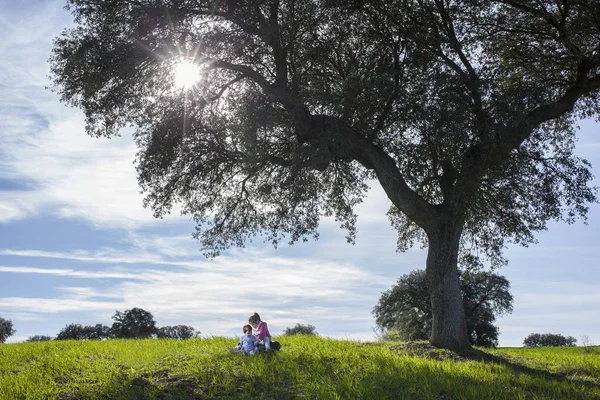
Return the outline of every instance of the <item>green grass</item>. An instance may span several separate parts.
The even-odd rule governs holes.
[[[0,345],[0,399],[224,399],[228,398],[311,399],[600,399],[600,349],[596,348],[591,354],[585,354],[581,348],[502,349],[475,351],[466,356],[432,348],[423,343],[403,344],[392,342],[362,343],[306,336],[278,337],[283,346],[280,352],[249,356],[231,353],[228,349],[238,343],[232,338],[193,339],[184,341],[164,340],[58,341]]]

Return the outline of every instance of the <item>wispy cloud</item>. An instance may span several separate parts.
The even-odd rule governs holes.
[[[89,311],[106,310],[115,309],[123,304],[119,302],[113,302],[115,303],[95,301],[86,301],[79,298],[65,299],[50,299],[38,298],[16,297],[4,297],[0,299],[0,309],[17,308],[16,312],[33,314],[46,313],[61,313],[78,311],[83,310]],[[16,303],[19,306],[15,307]]]
[[[30,191],[10,190],[12,191],[0,191],[0,223],[5,223],[13,220],[22,219],[36,214],[47,206],[49,202],[37,193]]]
[[[192,261],[171,261],[163,259],[157,254],[136,252],[132,253],[126,250],[114,248],[107,248],[96,251],[91,251],[83,250],[72,252],[57,252],[34,250],[23,250],[1,249],[0,255],[17,256],[25,257],[58,259],[71,260],[94,263],[110,263],[164,265],[189,266],[199,266],[198,262]]]
[[[600,287],[595,281],[585,282],[553,281],[544,279],[534,280],[521,279],[513,283],[512,293],[514,297],[514,313],[500,318],[496,323],[500,327],[502,346],[521,346],[524,338],[531,333],[554,333],[573,336],[578,339],[582,334],[593,335],[600,330],[600,322],[597,317],[600,306]]]
[[[109,271],[78,271],[71,269],[41,268],[13,266],[0,266],[0,272],[23,274],[32,274],[53,275],[65,277],[83,278],[92,279],[140,279],[140,275],[135,273],[127,273],[107,270]]]
[[[374,299],[388,285],[388,280],[353,264],[300,259],[274,257],[259,251],[246,251],[208,261],[192,261],[172,262],[179,269],[150,269],[112,266],[99,271],[78,270],[70,268],[48,268],[17,266],[0,266],[0,272],[16,274],[47,274],[80,279],[91,284],[59,287],[60,295],[53,298],[23,297],[0,298],[0,312],[11,308],[13,312],[37,314],[41,317],[45,314],[72,313],[90,311],[97,315],[103,311],[107,317],[116,310],[140,306],[152,312],[162,324],[187,323],[214,334],[235,334],[240,323],[256,310],[264,310],[265,317],[280,330],[301,321],[309,321],[325,332],[336,333],[336,321],[343,321],[346,326],[356,323],[362,326],[362,330],[373,325],[370,310]],[[52,253],[28,251],[22,254],[109,263],[113,261],[112,257],[86,256],[84,251],[69,253]],[[103,288],[99,289],[90,280],[103,280]],[[169,264],[165,259],[153,258],[154,263]],[[4,250],[3,254],[14,254],[19,252]],[[108,284],[105,279],[114,279]]]
[[[141,225],[156,223],[151,211],[143,209],[135,172],[132,162],[136,151],[130,133],[124,132],[122,137],[111,139],[93,139],[85,135],[83,113],[58,103],[58,96],[47,89],[49,69],[47,62],[54,37],[70,24],[70,18],[63,8],[64,2],[43,2],[27,12],[27,22],[12,20],[10,11],[15,9],[7,4],[5,16],[0,19],[0,32],[3,39],[0,43],[0,105],[0,178],[30,182],[32,187],[29,191],[0,192],[0,223],[19,219],[45,212],[65,218],[81,219],[97,226],[133,229]],[[176,216],[165,221],[181,220]]]

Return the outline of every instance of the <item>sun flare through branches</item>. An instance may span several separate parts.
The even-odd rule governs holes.
[[[174,84],[177,89],[182,89],[186,90],[190,89],[196,85],[200,81],[201,75],[199,66],[190,60],[184,59],[175,64],[173,70],[174,80]]]

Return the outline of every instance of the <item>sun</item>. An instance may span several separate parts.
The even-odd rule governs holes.
[[[201,77],[200,70],[198,65],[189,60],[181,60],[175,65],[173,70],[174,80],[174,84],[176,88],[185,90],[189,89],[193,87],[197,84]]]

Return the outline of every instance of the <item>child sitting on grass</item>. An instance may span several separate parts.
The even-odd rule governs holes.
[[[257,339],[252,333],[252,326],[246,324],[243,328],[244,335],[241,337],[237,346],[233,348],[233,352],[242,352],[246,354],[253,355],[257,349],[257,346],[254,345]]]
[[[281,345],[277,342],[272,342],[270,333],[266,322],[261,321],[260,317],[258,313],[254,313],[249,319],[249,322],[252,326],[256,332],[256,340],[254,344],[256,346],[258,346],[258,350],[271,350],[272,347],[275,350],[279,350]]]

